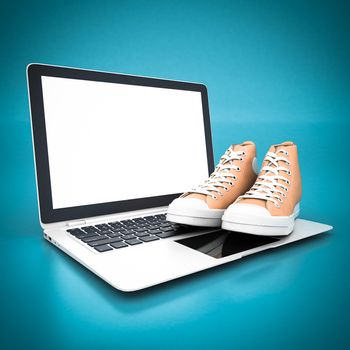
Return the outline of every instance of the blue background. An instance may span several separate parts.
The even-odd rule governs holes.
[[[345,349],[350,346],[350,287],[349,266],[350,235],[348,227],[349,204],[349,97],[350,9],[348,1],[120,1],[57,1],[2,1],[0,5],[1,67],[0,101],[1,197],[1,238],[0,242],[1,290],[1,348],[102,348],[106,349],[173,348]],[[25,71],[26,66],[30,61],[190,81],[203,82],[208,86],[216,161],[228,145],[250,139],[257,143],[260,161],[270,144],[292,139],[299,146],[304,188],[301,217],[334,225],[334,230],[317,238],[260,255],[210,271],[134,294],[123,294],[113,289],[59,251],[42,240],[38,220]]]

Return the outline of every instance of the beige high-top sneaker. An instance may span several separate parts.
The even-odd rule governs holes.
[[[257,176],[256,163],[256,148],[253,142],[247,141],[241,144],[231,145],[221,158],[214,171],[204,183],[185,193],[173,201],[168,208],[167,216],[167,220],[178,223],[198,226],[217,227],[221,227],[221,219],[225,209],[252,186],[255,181]]]
[[[284,143],[271,146],[263,161],[263,166],[259,175],[253,187],[246,193],[238,198],[235,203],[229,206],[222,217],[222,228],[232,231],[242,232],[259,235],[273,236],[288,235],[293,231],[295,219],[299,215],[301,195],[301,178],[298,160],[297,146],[291,142],[284,142]]]

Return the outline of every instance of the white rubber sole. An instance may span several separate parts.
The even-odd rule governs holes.
[[[176,223],[189,225],[193,226],[212,227],[220,227],[222,222],[221,217],[219,218],[197,217],[191,216],[179,215],[168,213],[165,220]]]
[[[192,198],[177,198],[169,205],[167,213],[167,220],[172,222],[189,225],[195,226],[210,227],[221,227],[221,219],[224,213],[225,209],[209,209],[206,203],[200,199]]]
[[[293,231],[294,227],[295,220],[298,216],[300,211],[300,204],[298,203],[295,207],[292,215],[288,216],[269,216],[249,215],[249,212],[244,214],[240,215],[233,213],[230,214],[230,210],[226,210],[222,218],[222,228],[226,230],[245,233],[257,235],[268,236],[287,236]]]

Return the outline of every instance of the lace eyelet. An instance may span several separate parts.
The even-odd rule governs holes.
[[[242,161],[243,161],[243,160],[242,156],[239,160]]]
[[[233,182],[229,182],[229,185],[232,186],[233,186]]]
[[[285,199],[286,198],[286,194],[282,193],[282,195]]]
[[[288,192],[288,188],[285,188],[285,191]]]
[[[240,171],[240,167],[236,167],[238,168],[235,170],[239,172]]]
[[[291,171],[288,171],[287,174],[291,176]]]
[[[224,187],[224,190],[226,191],[230,190],[226,187]]]
[[[281,205],[279,205],[275,203],[274,202],[275,208],[276,206],[279,210],[280,206]]]
[[[217,196],[213,196],[211,197],[215,200],[217,200]]]
[[[281,203],[283,203],[283,200],[281,198],[277,198],[277,200]]]

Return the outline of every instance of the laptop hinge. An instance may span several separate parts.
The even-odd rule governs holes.
[[[81,226],[86,225],[86,220],[76,220],[78,221],[73,221],[67,222],[66,226],[68,227]]]

